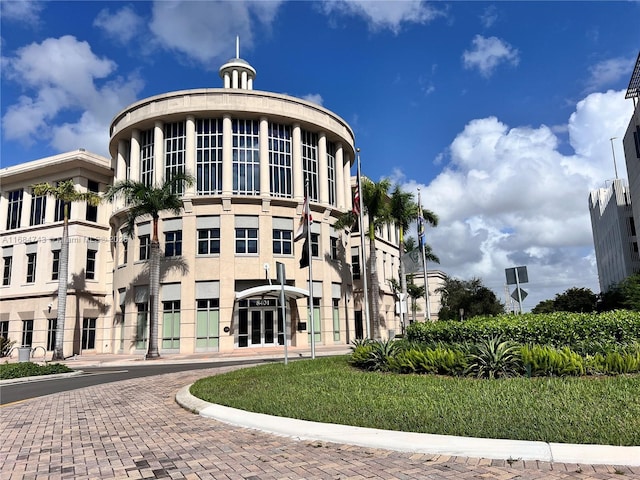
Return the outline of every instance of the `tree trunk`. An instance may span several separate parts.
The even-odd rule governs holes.
[[[63,231],[59,263],[58,280],[58,295],[57,320],[55,338],[55,345],[52,360],[64,360],[64,339],[66,311],[66,304],[68,284],[69,239],[68,224],[68,203],[64,202],[63,208],[64,213],[63,218]]]
[[[408,304],[407,285],[406,280],[405,266],[403,261],[404,247],[404,239],[403,228],[404,227],[400,226],[399,231],[399,270],[402,300],[399,302],[400,306],[401,315],[402,323],[402,332],[404,333],[406,326],[406,321],[408,314],[407,306]]]
[[[380,339],[380,329],[379,306],[380,296],[377,269],[377,257],[375,241],[375,228],[372,222],[369,227],[370,252],[369,261],[369,272],[370,284],[369,288],[371,293],[370,303],[370,307],[372,327],[372,335],[373,339]]]
[[[150,269],[149,302],[150,306],[149,327],[148,350],[146,358],[152,359],[159,357],[158,342],[158,305],[160,282],[160,246],[158,238],[158,218],[154,217],[153,222],[153,235],[150,247]]]

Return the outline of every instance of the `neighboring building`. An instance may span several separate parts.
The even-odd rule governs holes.
[[[299,267],[304,242],[294,240],[307,196],[313,221],[311,226],[313,322],[316,345],[347,344],[366,335],[361,269],[363,258],[369,258],[368,238],[362,255],[359,232],[333,228],[338,218],[352,209],[352,169],[355,153],[353,130],[341,117],[316,104],[286,95],[252,90],[256,71],[244,60],[235,57],[219,69],[224,87],[171,92],[138,101],[116,114],[110,128],[110,159],[79,150],[0,170],[1,193],[0,217],[4,275],[1,291],[0,334],[25,345],[52,351],[57,311],[57,265],[62,223],[58,206],[52,198],[32,198],[30,186],[43,180],[53,184],[72,177],[79,189],[103,193],[113,183],[127,179],[155,185],[178,171],[193,174],[196,184],[182,192],[183,211],[177,216],[165,211],[158,224],[162,255],[159,300],[159,347],[161,353],[221,352],[283,345],[286,340],[278,300],[281,286],[275,281],[278,261],[286,267],[286,314],[291,326],[286,339],[289,345],[306,347],[310,344],[309,269]],[[147,348],[151,219],[139,221],[131,239],[123,231],[128,206],[121,199],[95,208],[74,202],[70,218],[69,293],[65,326],[64,356],[86,353],[143,354]],[[384,338],[402,330],[388,279],[398,277],[398,231],[388,224],[376,232],[377,265],[380,285],[380,335]]]
[[[600,288],[600,292],[606,292],[613,286],[632,274],[640,272],[640,259],[635,224],[627,182],[622,179],[616,179],[607,187],[592,191],[589,197],[589,205]]]
[[[0,170],[0,182],[2,189],[0,200],[0,245],[2,249],[3,275],[0,287],[0,335],[15,341],[17,345],[44,347],[48,351],[53,350],[57,317],[57,294],[60,248],[63,220],[62,204],[51,197],[34,197],[30,185],[46,181],[53,185],[60,181],[72,179],[79,191],[103,192],[112,181],[111,160],[82,150],[77,150]],[[109,314],[111,303],[111,278],[112,268],[108,222],[110,206],[101,204],[95,208],[79,202],[71,205],[69,216],[69,288],[67,300],[65,331],[65,355],[79,354],[85,351],[111,351]]]
[[[640,54],[639,52],[625,97],[632,99],[635,108],[623,139],[623,145],[626,164],[628,182],[617,178],[607,187],[592,191],[589,196],[589,205],[600,287],[601,292],[606,292],[614,285],[631,275],[640,272],[640,262],[636,229],[636,225],[640,225],[640,68]]]
[[[626,94],[626,99],[633,99],[634,110],[625,134],[623,138],[623,144],[631,201],[634,212],[635,225],[640,225],[640,119],[640,52],[636,62]]]

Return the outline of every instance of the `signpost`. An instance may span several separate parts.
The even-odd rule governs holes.
[[[518,302],[520,314],[522,314],[522,302],[528,294],[520,288],[520,283],[528,283],[527,266],[520,266],[505,269],[506,279],[507,285],[516,285],[516,289],[511,293],[511,297]]]
[[[288,334],[286,314],[285,297],[285,288],[284,290],[286,276],[285,271],[285,265],[280,262],[276,262],[277,272],[277,281],[279,281],[281,286],[280,297],[280,306],[283,323],[284,349],[284,364],[287,365],[288,363],[288,349],[287,345],[288,341]]]

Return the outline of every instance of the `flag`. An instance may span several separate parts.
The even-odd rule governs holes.
[[[302,252],[301,257],[299,262],[300,268],[305,268],[309,266],[309,250],[308,241],[309,240],[305,239]]]
[[[358,182],[356,185],[354,193],[353,202],[353,206],[352,211],[354,215],[359,216],[360,212],[360,202],[359,183],[359,179],[358,177]]]
[[[308,227],[312,220],[311,214],[310,214],[308,198],[305,197],[305,202],[304,200],[302,215],[300,219],[299,225],[294,238],[294,242],[299,240],[307,237]]]

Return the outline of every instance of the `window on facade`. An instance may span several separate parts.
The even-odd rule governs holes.
[[[273,229],[273,254],[284,255],[292,255],[292,241],[293,233],[291,230],[287,230]]]
[[[12,256],[4,256],[3,259],[3,275],[2,286],[6,286],[10,285],[11,281],[12,263]]]
[[[320,309],[321,303],[321,299],[314,297],[313,300],[313,323],[315,344],[320,344],[322,339],[321,322]],[[311,343],[311,327],[309,324],[308,333],[308,339],[310,345]]]
[[[140,245],[139,248],[139,260],[148,260],[150,257],[150,235],[140,235],[139,238]]]
[[[176,122],[164,124],[165,163],[164,179],[169,179],[177,175],[185,172],[186,137],[185,130],[185,122]],[[184,190],[184,185],[180,185],[171,193],[183,194]]]
[[[140,166],[139,170],[140,174],[140,180],[144,185],[149,186],[153,185],[154,181],[154,133],[152,129],[141,132],[140,138]]]
[[[121,259],[121,265],[126,265],[128,262],[128,256],[129,238],[125,235],[124,234],[120,237],[122,238],[121,245],[122,252]]]
[[[5,321],[0,321],[0,337],[5,338],[3,339],[8,340],[9,336],[9,321],[7,320],[3,320]]]
[[[6,227],[7,230],[15,229],[20,227],[21,217],[22,212],[23,192],[23,188],[18,190],[8,192],[8,207]]]
[[[235,252],[238,254],[245,254],[249,253],[252,254],[258,252],[258,228],[235,228],[236,243],[236,247]]]
[[[180,349],[180,300],[175,300],[173,301],[167,301],[163,302],[163,312],[162,335],[162,349]]]
[[[36,274],[36,267],[37,253],[27,253],[27,268],[26,283],[34,283]]]
[[[636,125],[636,130],[634,133],[634,142],[637,158],[639,158],[640,160],[640,125]]]
[[[233,194],[252,195],[258,195],[260,191],[259,152],[259,122],[251,120],[239,120],[237,119],[232,122],[233,133],[232,138],[232,160]]]
[[[311,250],[312,256],[316,258],[319,257],[319,239],[320,235],[316,233],[311,233]]]
[[[335,342],[340,341],[340,327],[339,304],[339,299],[335,298],[332,301],[332,305],[333,327],[333,338]]]
[[[182,255],[182,231],[181,230],[177,231],[170,231],[164,233],[165,237],[165,257],[179,256]]]
[[[33,342],[33,336],[34,320],[23,320],[22,338],[22,342],[21,346],[27,347],[31,347]]]
[[[33,196],[31,201],[30,222],[31,226],[43,224],[45,222],[46,196]]]
[[[361,278],[360,258],[359,251],[358,247],[353,247],[352,250],[351,262],[353,279],[355,280]]]
[[[136,333],[135,342],[136,349],[145,349],[147,342],[147,334],[148,316],[149,312],[148,307],[148,303],[137,303]]]
[[[331,259],[334,260],[339,260],[338,256],[339,254],[338,249],[339,241],[338,237],[330,237],[330,251]]]
[[[85,279],[95,279],[96,269],[96,265],[97,251],[91,247],[87,249],[87,253],[85,273]]]
[[[629,227],[631,236],[636,236],[636,232],[635,223],[633,217],[629,217]]]
[[[56,250],[52,250],[52,271],[51,280],[58,280],[59,278],[60,256],[60,252],[62,251],[58,249]]]
[[[292,170],[291,127],[281,124],[269,123],[269,136],[268,140],[269,148],[270,192],[272,196],[292,198]]]
[[[329,197],[328,199],[330,205],[336,205],[336,171],[335,148],[335,144],[332,142],[327,142],[327,154],[328,176],[328,193]]]
[[[318,146],[318,135],[314,133],[302,130],[302,153],[303,175],[304,181],[308,183],[309,198],[313,201],[318,201]]]
[[[96,331],[96,318],[83,318],[83,325],[81,341],[81,347],[83,350],[90,349],[95,349]]]
[[[204,195],[220,194],[222,191],[222,148],[223,138],[222,121],[219,119],[198,119],[196,122],[196,170],[197,194]]]
[[[98,206],[94,206],[87,203],[86,210],[86,220],[89,221],[96,222],[98,217]],[[87,188],[88,192],[98,194],[99,192],[99,183],[91,180],[88,180]]]
[[[197,300],[196,333],[196,348],[202,350],[217,351],[219,347],[219,299],[201,299]]]
[[[208,228],[206,229],[198,229],[198,254],[203,255],[220,254],[220,228]]]
[[[48,351],[53,351],[55,348],[55,340],[57,325],[57,318],[48,319],[47,338],[47,347],[46,347]]]

